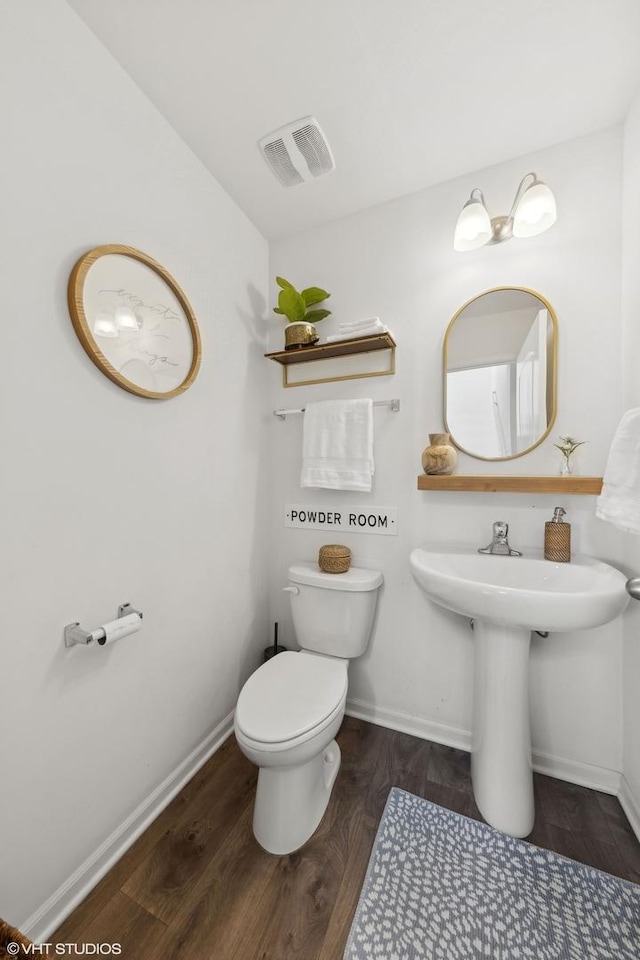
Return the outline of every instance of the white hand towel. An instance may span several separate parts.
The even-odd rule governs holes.
[[[381,324],[380,327],[374,326],[370,328],[362,328],[356,331],[350,332],[341,332],[337,334],[327,336],[326,343],[355,339],[379,334],[389,332],[387,327]]]
[[[300,486],[371,492],[374,469],[373,446],[373,401],[369,399],[356,400],[324,401],[307,404],[305,408],[303,435],[303,460]]]
[[[361,329],[368,329],[373,326],[382,327],[382,322],[378,316],[363,320],[352,322],[340,322],[338,328],[340,332],[349,332]]]
[[[602,492],[596,503],[596,516],[613,524],[623,531],[640,534],[640,407],[628,411],[623,415],[612,442],[605,470]]]

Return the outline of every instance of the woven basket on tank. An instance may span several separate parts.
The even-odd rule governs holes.
[[[335,544],[328,544],[321,547],[319,552],[318,563],[320,568],[323,572],[335,574],[348,572],[351,562],[351,552],[349,548],[343,545]]]

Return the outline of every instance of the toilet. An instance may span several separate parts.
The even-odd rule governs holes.
[[[287,591],[290,597],[294,629],[301,651],[284,651],[263,664],[246,682],[238,699],[234,723],[236,739],[241,750],[259,769],[253,820],[253,832],[259,844],[271,854],[287,854],[301,847],[315,831],[325,811],[340,765],[340,748],[334,739],[344,716],[347,692],[349,660],[364,654],[370,638],[378,592],[384,578],[379,571],[351,567],[345,574],[324,574],[315,563],[302,562],[289,567]]]

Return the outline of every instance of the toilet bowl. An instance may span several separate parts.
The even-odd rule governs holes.
[[[235,722],[236,739],[242,752],[260,768],[254,811],[254,834],[260,845],[270,853],[283,854],[299,848],[316,829],[325,810],[340,763],[340,750],[334,739],[344,716],[347,687],[347,662],[323,658],[307,652],[285,652],[273,658],[253,674],[241,692],[236,711]]]
[[[246,682],[238,699],[234,723],[236,738],[241,751],[259,768],[253,823],[254,835],[262,847],[270,853],[283,855],[299,848],[312,836],[324,815],[340,765],[340,750],[335,738],[344,716],[348,682],[348,660],[364,652],[370,636],[382,573],[353,567],[347,574],[324,574],[313,564],[296,564],[289,569],[289,586],[296,637],[303,648],[299,652],[285,651],[263,664]]]

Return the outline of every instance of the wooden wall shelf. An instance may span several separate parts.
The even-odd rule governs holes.
[[[266,353],[264,356],[282,365],[284,386],[294,386],[345,379],[353,379],[361,377],[386,375],[395,373],[395,353],[396,343],[389,333],[373,335],[294,349]],[[324,377],[310,375],[308,379],[289,381],[288,370],[290,365],[309,363],[314,361],[327,360],[380,351],[389,350],[389,363],[386,369],[369,372],[348,373],[344,376],[338,375]]]
[[[303,348],[278,351],[265,354],[265,357],[285,365],[316,360],[332,358],[384,349],[395,348],[396,344],[390,334],[385,333],[377,335],[321,344]]]
[[[418,476],[417,487],[421,490],[542,493],[573,495],[599,495],[602,488],[602,478],[598,477],[555,475],[557,476],[521,476],[463,475],[457,474],[445,476],[423,474]]]

